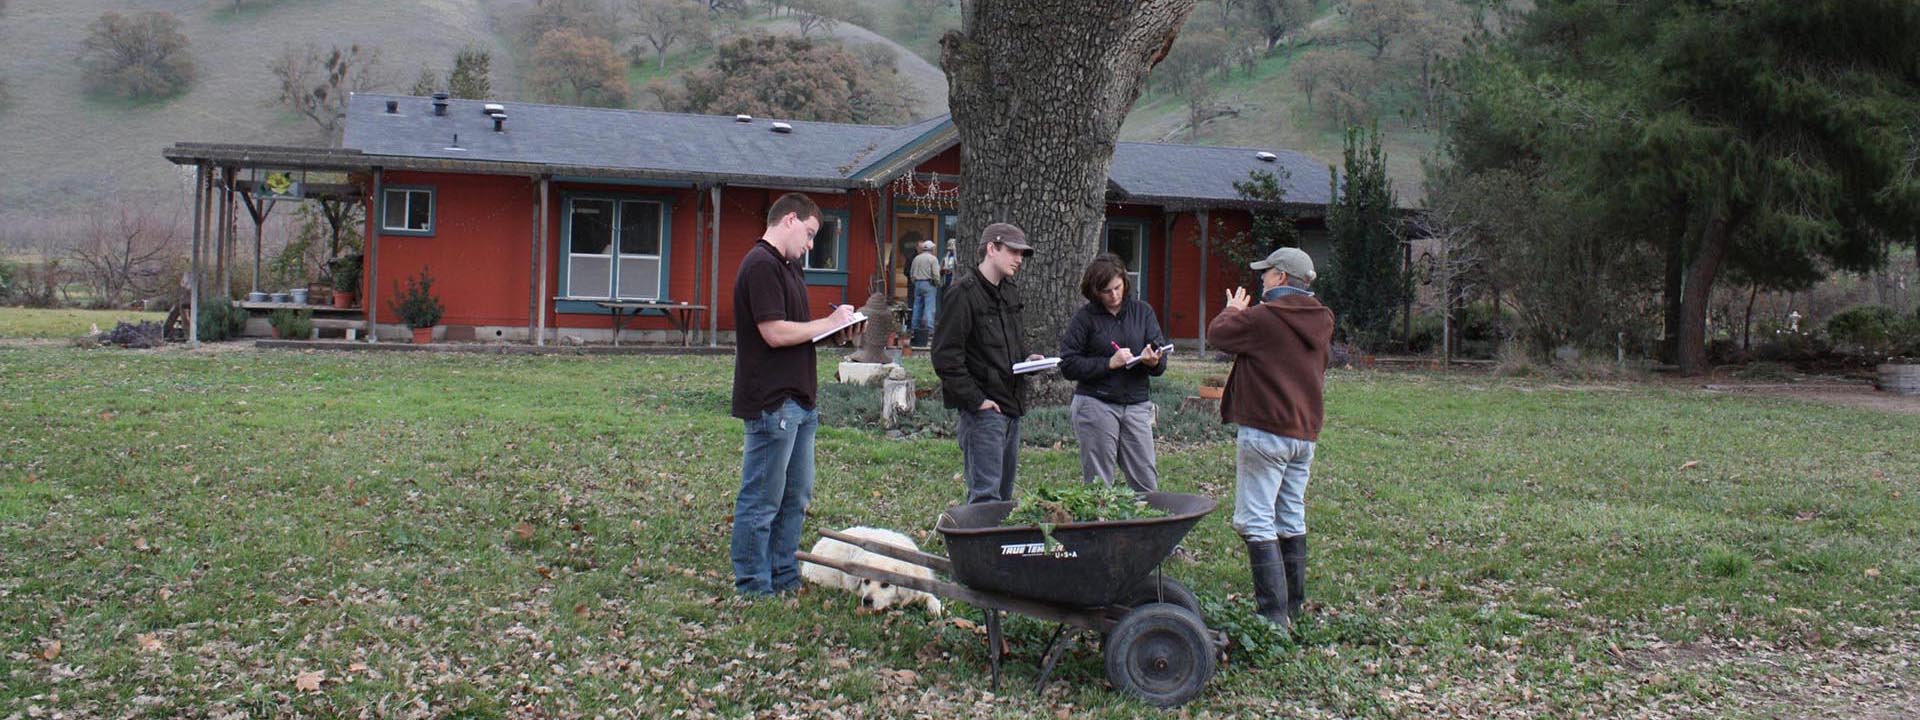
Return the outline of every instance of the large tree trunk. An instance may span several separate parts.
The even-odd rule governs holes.
[[[1679,346],[1679,369],[1683,375],[1697,375],[1710,369],[1706,348],[1706,317],[1713,283],[1730,246],[1734,225],[1728,220],[1716,218],[1706,223],[1698,251],[1687,268],[1684,288],[1681,294]]]
[[[1030,350],[1052,354],[1067,319],[1081,301],[1076,288],[1085,265],[1098,249],[1112,155],[1119,128],[1142,90],[1148,72],[1165,54],[1198,0],[1114,0],[1092,3],[1059,0],[973,0],[962,5],[962,27],[942,38],[942,66],[950,83],[949,104],[961,145],[961,198],[957,232],[957,266],[978,264],[980,230],[994,222],[1010,222],[1024,229],[1036,250],[1016,279],[1025,302],[1024,321]]]

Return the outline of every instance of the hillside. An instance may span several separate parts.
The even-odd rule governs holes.
[[[492,52],[495,96],[509,100],[520,96],[517,58],[506,40],[513,22],[533,0],[433,0],[429,2],[246,0],[237,10],[231,0],[10,0],[0,18],[0,77],[5,79],[9,100],[0,110],[0,227],[12,231],[54,218],[71,219],[76,211],[117,201],[142,203],[157,199],[168,211],[186,206],[177,196],[188,184],[158,153],[174,141],[319,144],[323,140],[310,121],[271,105],[278,91],[268,64],[291,44],[358,44],[379,49],[388,91],[405,91],[423,65],[445,70],[457,49],[471,44]],[[1341,134],[1310,115],[1294,87],[1287,57],[1259,61],[1250,75],[1239,71],[1213,78],[1221,99],[1239,112],[1204,123],[1195,139],[1185,130],[1186,108],[1178,98],[1158,90],[1142,97],[1123,129],[1123,139],[1294,149],[1331,164],[1339,162]],[[89,24],[108,10],[123,12],[158,10],[175,14],[190,40],[200,79],[184,95],[157,102],[130,102],[88,95],[76,59]],[[921,89],[920,115],[944,112],[945,78],[937,66],[938,34],[957,24],[957,15],[912,13],[924,0],[856,0],[860,24],[844,23],[824,36],[846,44],[881,43],[897,50],[901,74]],[[1390,165],[1403,198],[1418,198],[1420,160],[1434,145],[1433,133],[1386,124]],[[708,49],[672,53],[664,73],[643,62],[630,73],[639,107],[650,106],[654,98],[639,89],[651,78],[685,72],[712,56]],[[734,32],[795,32],[791,21],[759,15],[730,25]],[[1321,26],[1333,13],[1324,7]]]

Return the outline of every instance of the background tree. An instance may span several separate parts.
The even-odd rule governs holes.
[[[1259,272],[1248,267],[1250,263],[1263,259],[1275,249],[1282,247],[1297,247],[1298,235],[1294,224],[1281,209],[1285,188],[1283,183],[1289,176],[1284,169],[1278,173],[1261,170],[1251,171],[1246,179],[1235,181],[1233,185],[1239,197],[1254,204],[1249,226],[1246,230],[1229,235],[1223,233],[1214,236],[1212,250],[1225,267],[1233,269],[1239,276],[1237,284],[1251,288],[1259,287]]]
[[[1268,54],[1274,53],[1288,34],[1304,27],[1312,18],[1315,9],[1312,0],[1245,0],[1246,12],[1250,17],[1253,24],[1259,28]]]
[[[1417,118],[1421,127],[1430,127],[1447,95],[1441,83],[1441,73],[1445,63],[1459,55],[1465,48],[1465,40],[1470,32],[1466,10],[1454,0],[1423,0],[1402,43],[1402,50],[1405,56],[1403,76],[1412,87],[1417,103],[1410,114]]]
[[[619,20],[611,4],[605,0],[541,0],[520,22],[519,36],[522,47],[534,48],[553,31],[564,30],[588,37],[597,37],[612,43],[619,42],[621,32]]]
[[[741,113],[786,119],[862,123],[893,123],[907,120],[912,98],[905,97],[889,51],[863,59],[841,47],[790,36],[757,35],[738,39],[720,46],[711,65],[686,75],[683,86],[675,87],[659,81],[649,86],[669,111],[719,114]]]
[[[571,30],[553,30],[538,43],[532,57],[532,83],[548,101],[602,107],[625,107],[630,101],[630,91],[626,78],[627,64],[605,38],[583,35]]]
[[[787,0],[785,4],[792,18],[798,26],[803,38],[808,36],[811,31],[816,29],[831,34],[842,19],[856,16],[860,12],[858,8],[845,0]]]
[[[130,98],[160,98],[182,93],[194,80],[196,69],[190,54],[189,41],[180,31],[180,23],[173,15],[163,12],[150,12],[127,15],[107,11],[91,24],[80,55],[89,87],[94,91]]]
[[[1153,69],[1150,78],[1156,89],[1179,96],[1188,107],[1189,142],[1196,140],[1202,123],[1211,116],[1216,90],[1211,79],[1214,75],[1225,68],[1228,57],[1228,39],[1219,32],[1189,33],[1181,36],[1163,61]]]
[[[1371,59],[1378,60],[1382,58],[1391,44],[1407,33],[1415,29],[1421,10],[1417,0],[1348,0],[1343,10],[1347,17],[1349,32],[1352,39],[1365,45],[1372,50]]]
[[[1388,339],[1394,314],[1401,308],[1412,288],[1403,270],[1401,223],[1386,172],[1386,159],[1377,129],[1350,128],[1346,134],[1343,169],[1331,173],[1333,204],[1327,208],[1328,241],[1332,249],[1331,261],[1315,283],[1336,315],[1347,340],[1364,348],[1379,348]]]
[[[1860,270],[1878,265],[1891,245],[1920,232],[1920,175],[1915,162],[1920,122],[1920,5],[1898,0],[1759,1],[1708,5],[1678,0],[1621,4],[1599,0],[1571,0],[1539,6],[1506,40],[1465,65],[1463,111],[1450,130],[1454,157],[1470,172],[1537,161],[1571,190],[1597,199],[1610,225],[1649,228],[1655,252],[1664,256],[1669,325],[1682,371],[1692,373],[1707,369],[1706,322],[1714,282],[1729,265],[1818,278],[1829,268]]]
[[[628,6],[633,35],[650,46],[657,59],[657,66],[664,71],[666,52],[677,44],[696,45],[708,42],[711,36],[710,12],[704,3],[694,0],[629,0]]]
[[[452,97],[466,99],[488,99],[492,97],[492,91],[490,78],[491,60],[491,52],[472,46],[468,46],[456,52],[453,69],[449,72],[447,88]]]
[[[310,44],[300,47],[289,47],[269,65],[277,80],[280,94],[275,103],[312,120],[329,140],[337,142],[343,129],[347,103],[351,93],[374,91],[385,84],[379,65],[379,50],[354,44],[343,50],[336,45],[323,52],[318,45]]]
[[[70,255],[91,292],[93,304],[98,307],[124,307],[135,299],[172,294],[167,291],[176,284],[182,259],[177,223],[158,217],[152,209],[121,204],[92,213],[74,241]]]
[[[957,232],[959,265],[968,266],[980,261],[979,232],[993,221],[1009,221],[1025,229],[1039,248],[1020,273],[1027,341],[1032,348],[1052,347],[1071,311],[1083,301],[1075,291],[1079,275],[1099,245],[1109,171],[1118,130],[1138,98],[1150,69],[1164,57],[1198,0],[1115,0],[1091,4],[1064,0],[974,0],[963,5],[962,27],[942,38],[942,66],[949,80],[949,102],[961,147],[961,200]]]
[[[1338,126],[1347,127],[1370,123],[1373,119],[1372,96],[1379,78],[1375,63],[1361,53],[1345,47],[1329,49],[1319,49],[1302,55],[1296,63],[1295,80],[1297,85],[1309,91],[1309,109]]]

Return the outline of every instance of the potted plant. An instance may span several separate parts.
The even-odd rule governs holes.
[[[396,282],[396,295],[390,307],[413,332],[413,340],[417,345],[431,342],[433,329],[438,323],[444,312],[443,306],[431,290],[433,281],[427,269],[423,268],[417,277],[409,279],[404,289],[399,289]]]
[[[1216,400],[1222,399],[1227,381],[1227,375],[1211,375],[1204,378],[1199,389],[1199,397]]]
[[[268,318],[275,337],[281,339],[305,339],[310,337],[313,331],[312,314],[310,310],[279,309],[273,312]]]
[[[342,256],[333,260],[329,264],[333,284],[332,301],[335,308],[344,309],[354,307],[356,302],[362,274],[362,256],[355,253]]]

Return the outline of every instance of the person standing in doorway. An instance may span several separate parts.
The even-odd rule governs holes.
[[[1221,351],[1235,356],[1221,403],[1222,422],[1238,425],[1233,527],[1242,535],[1247,550],[1259,615],[1275,625],[1290,629],[1304,603],[1304,578],[1306,554],[1305,494],[1318,437],[1324,421],[1323,390],[1335,323],[1334,316],[1308,289],[1316,276],[1310,256],[1296,248],[1281,248],[1249,266],[1262,272],[1261,301],[1253,306],[1245,287],[1229,291],[1225,307],[1208,325],[1207,341]]]
[[[912,288],[911,333],[911,343],[914,348],[926,349],[933,329],[939,291],[940,261],[934,253],[935,243],[931,240],[923,240],[918,243],[918,253],[911,262],[909,274]]]
[[[1125,263],[1112,254],[1102,254],[1088,265],[1079,288],[1088,301],[1071,319],[1060,340],[1061,374],[1077,383],[1070,407],[1071,424],[1079,443],[1084,482],[1114,483],[1117,470],[1125,474],[1130,487],[1139,494],[1158,489],[1153,432],[1156,411],[1149,395],[1151,377],[1163,375],[1167,366],[1160,351],[1167,344],[1154,311],[1147,303],[1133,297]]]
[[[814,438],[818,424],[816,355],[812,338],[850,321],[855,310],[849,305],[836,306],[827,317],[811,320],[802,264],[822,223],[818,206],[803,194],[789,193],[778,198],[768,210],[766,231],[741,261],[733,287],[734,316],[738,331],[730,413],[745,423],[741,481],[735,504],[730,554],[736,592],[745,596],[764,596],[796,589],[801,581],[795,556],[815,477]]]
[[[968,503],[1012,500],[1015,479],[1020,418],[1024,411],[1025,378],[1012,372],[1015,362],[1041,357],[1027,353],[1021,317],[1022,304],[1013,277],[1033,251],[1022,229],[1007,223],[993,223],[984,229],[981,239],[984,257],[979,265],[954,280],[940,303],[931,357],[941,383],[945,405],[958,411],[956,433],[962,454]]]

